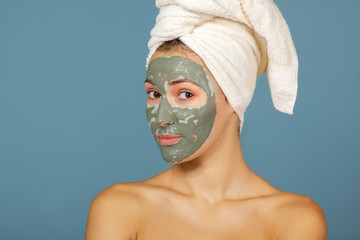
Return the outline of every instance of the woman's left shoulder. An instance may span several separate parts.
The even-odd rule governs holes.
[[[314,201],[310,197],[303,195],[287,192],[281,192],[276,198],[277,203],[275,208],[276,216],[279,220],[279,229],[281,229],[280,236],[282,236],[278,239],[300,239],[317,240],[326,239],[327,229],[325,215],[321,207]]]

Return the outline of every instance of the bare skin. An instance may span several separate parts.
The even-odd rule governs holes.
[[[237,116],[225,97],[212,75],[208,72],[215,87],[217,108],[217,113],[212,134],[198,151],[188,158],[153,177],[139,182],[115,184],[99,193],[94,199],[90,207],[86,232],[85,240],[184,240],[195,239],[218,240],[247,239],[298,240],[326,240],[326,223],[324,214],[321,208],[308,197],[279,190],[254,173],[247,165],[243,156],[237,129],[239,125]],[[161,57],[174,55],[187,58],[207,68],[201,58],[195,54],[179,49],[175,49],[167,52],[156,52],[151,60]]]

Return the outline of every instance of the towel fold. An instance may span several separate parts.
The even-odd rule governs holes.
[[[158,47],[165,42],[178,38],[186,45],[201,57],[223,91],[228,100],[240,118],[240,130],[244,122],[244,114],[253,96],[256,84],[256,78],[264,71],[269,81],[273,104],[276,109],[292,115],[297,93],[297,83],[298,61],[296,52],[289,29],[280,11],[272,0],[157,0],[156,5],[160,10],[154,27],[151,32],[151,38],[148,45],[150,51],[147,60],[147,64]]]

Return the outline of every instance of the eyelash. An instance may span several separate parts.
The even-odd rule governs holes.
[[[159,94],[160,96],[162,95],[158,92],[154,90],[148,90],[150,91],[146,91],[146,94],[149,96],[150,93],[152,92],[156,93],[155,92]],[[156,98],[151,98],[151,97],[149,98],[154,99]]]
[[[180,90],[178,95],[181,100],[189,101],[194,95],[195,94],[188,90]],[[189,93],[192,95],[188,98],[181,98],[180,95],[184,93]],[[149,95],[151,92],[157,93],[161,96],[162,95],[158,92],[154,90],[150,90],[145,92],[149,97]],[[152,99],[156,99],[151,97],[150,97]]]
[[[189,93],[192,95],[190,97],[185,99],[181,98],[180,99],[187,101],[189,101],[194,95],[191,91],[185,90],[181,90],[179,94],[179,97],[182,93],[186,93],[184,94]]]

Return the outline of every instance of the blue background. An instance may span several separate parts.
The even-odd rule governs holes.
[[[169,167],[163,160],[148,128],[145,115],[145,92],[143,88],[149,31],[153,26],[157,12],[153,0],[105,0],[65,0],[59,1],[51,0],[0,0],[0,240],[21,239],[83,239],[85,231],[88,209],[92,199],[99,191],[115,183],[141,180],[152,176]],[[359,183],[360,153],[360,99],[359,88],[360,24],[359,1],[308,0],[300,1],[276,0],[277,4],[289,24],[299,57],[299,90],[294,116],[289,116],[276,111],[272,106],[267,79],[263,76],[259,78],[253,100],[248,109],[241,139],[245,158],[252,169],[271,183],[282,190],[308,195],[324,209],[328,224],[328,239],[360,239],[359,225],[360,203]]]

